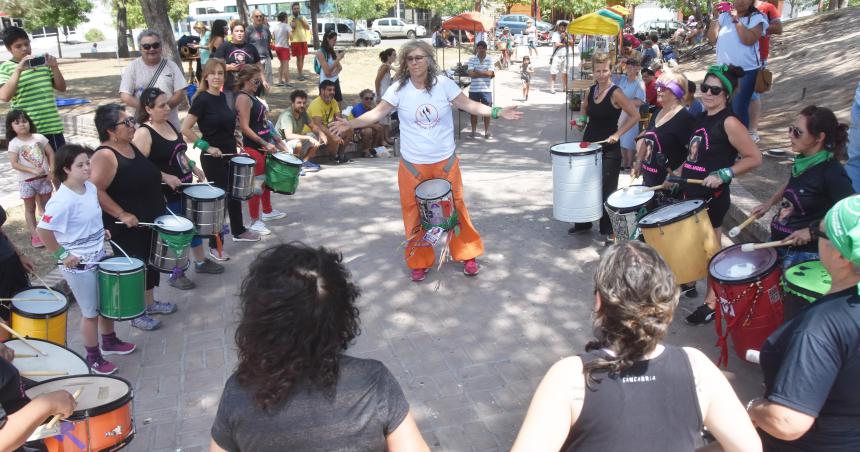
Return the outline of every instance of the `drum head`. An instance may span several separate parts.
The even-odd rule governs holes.
[[[585,148],[581,147],[581,142],[572,142],[568,143],[560,143],[555,145],[550,148],[550,153],[554,155],[568,156],[573,154],[573,156],[594,154],[602,150],[602,146],[599,144],[589,144],[589,146]]]
[[[115,273],[131,273],[143,269],[144,263],[139,259],[132,257],[118,256],[120,257],[112,257],[104,259],[100,263],[99,268],[101,271]]]
[[[183,190],[183,194],[198,199],[217,199],[225,196],[225,191],[219,188],[208,185],[189,186]]]
[[[273,154],[273,157],[283,163],[293,166],[301,166],[303,163],[303,161],[294,155],[288,153],[282,152]]]
[[[231,162],[239,165],[248,166],[248,165],[253,166],[255,165],[255,161],[252,158],[244,156],[236,156],[231,159]]]
[[[644,216],[639,222],[639,227],[656,227],[676,222],[690,216],[695,213],[703,209],[705,205],[703,200],[688,200],[662,207]]]
[[[829,291],[832,283],[832,279],[827,270],[819,260],[815,260],[800,263],[788,268],[783,275],[787,285],[786,290],[792,290],[815,300]]]
[[[655,195],[654,191],[642,192],[643,186],[638,185],[632,186],[627,189],[620,189],[612,193],[608,198],[606,202],[612,209],[619,211],[627,210],[641,206],[651,201]]]
[[[415,192],[416,197],[420,199],[427,200],[437,199],[442,197],[451,192],[451,186],[450,182],[444,179],[437,178],[435,179],[430,179],[422,182],[416,187]]]
[[[13,309],[28,317],[32,316],[47,317],[61,312],[67,309],[68,305],[68,301],[62,293],[42,287],[37,287],[24,290],[15,294],[12,301]]]
[[[158,228],[170,232],[183,233],[192,230],[194,226],[192,222],[187,218],[170,215],[162,215],[164,216],[157,217],[154,223],[158,225]]]
[[[752,281],[769,272],[777,263],[777,252],[771,248],[754,250],[747,252],[741,250],[742,244],[736,244],[722,250],[712,258],[709,264],[709,274],[714,278],[722,282],[733,283],[740,283]]]
[[[123,405],[132,398],[131,385],[125,380],[117,377],[92,375],[74,376],[56,378],[45,381],[26,390],[26,395],[32,399],[42,394],[59,390],[65,390],[72,394],[82,387],[84,387],[77,400],[77,404],[74,414],[69,418],[75,420],[99,415],[113,410]]]
[[[47,355],[45,356],[38,354],[20,340],[14,339],[3,343],[17,354],[38,355],[34,357],[16,357],[11,363],[21,372],[35,371],[66,372],[70,375],[90,375],[90,369],[85,360],[79,355],[65,347],[43,340],[30,338],[29,341]],[[55,378],[57,376],[28,376],[29,379],[40,382]]]

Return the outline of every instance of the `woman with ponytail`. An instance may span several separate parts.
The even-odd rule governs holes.
[[[695,450],[701,443],[700,433],[704,425],[715,436],[724,451],[761,451],[761,443],[740,402],[726,379],[711,361],[699,350],[661,344],[679,300],[679,291],[671,270],[652,247],[637,241],[629,241],[609,247],[602,257],[595,278],[594,330],[596,339],[586,344],[586,354],[562,359],[549,370],[536,391],[512,451],[574,451],[595,450],[618,451],[627,450],[646,451]]]

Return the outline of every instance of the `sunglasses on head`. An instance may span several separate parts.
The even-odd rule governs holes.
[[[145,50],[150,50],[150,49],[154,50],[158,50],[160,48],[161,44],[160,42],[156,42],[149,44],[150,43],[145,44],[141,44],[141,48]]]
[[[709,92],[713,95],[720,95],[724,90],[724,88],[719,86],[713,86],[703,83],[700,85],[700,89],[702,93],[706,93]]]
[[[790,125],[788,128],[789,133],[796,139],[798,139],[803,135],[803,131],[796,127],[797,126]]]
[[[124,125],[128,127],[133,127],[137,124],[136,123],[135,119],[131,117],[127,117],[126,119],[117,123],[115,123],[115,126]]]

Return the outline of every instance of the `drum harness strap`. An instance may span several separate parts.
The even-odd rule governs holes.
[[[421,246],[432,247],[432,245],[419,236],[423,229],[426,232],[435,226],[421,221],[421,225],[416,227],[404,243],[410,250],[410,256],[414,254],[416,248]],[[453,230],[454,235],[459,235],[460,231],[459,226],[459,219],[455,209],[450,218],[444,223],[436,226],[441,228],[446,231]],[[421,174],[413,164],[405,159],[401,158],[401,161],[406,169],[415,177],[420,181],[424,181]],[[452,153],[443,168],[443,171],[446,177],[457,161],[456,153]],[[443,252],[440,261],[440,268],[447,255],[447,248],[450,241],[450,233],[447,233],[443,241]]]
[[[718,362],[719,365],[726,367],[728,363],[728,345],[727,338],[731,330],[738,326],[738,322],[743,318],[740,326],[748,326],[751,318],[754,313],[757,302],[763,292],[763,288],[760,281],[753,282],[732,300],[724,302],[720,297],[718,301],[719,305],[716,310],[715,315],[715,327],[718,337],[716,346],[720,347],[720,356]],[[725,331],[724,335],[721,321],[723,304],[731,305],[734,312],[734,316],[727,316]],[[740,305],[741,301],[747,299],[747,294],[755,287],[755,293],[750,302]]]

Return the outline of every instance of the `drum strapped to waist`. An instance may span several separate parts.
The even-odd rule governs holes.
[[[602,146],[598,144],[591,144],[583,149],[578,142],[556,144],[550,148],[552,163],[553,193],[553,217],[559,221],[570,222],[590,222],[600,219],[603,214],[602,173]]]
[[[184,216],[190,220],[196,229],[197,234],[203,236],[210,236],[218,234],[222,231],[224,224],[224,216],[226,192],[220,188],[209,185],[199,185],[187,187],[183,191],[183,202]]]
[[[229,163],[229,193],[231,198],[239,200],[249,200],[254,194],[254,171],[256,162],[252,158],[245,156],[236,156],[231,159]]]
[[[421,223],[425,231],[429,231],[431,228],[438,227],[446,231],[453,229],[458,225],[459,221],[454,202],[451,183],[445,179],[437,178],[422,181],[415,189],[415,197],[418,205]]]
[[[607,214],[610,220],[615,236],[615,243],[636,239],[640,234],[638,222],[641,218],[654,208],[656,204],[655,191],[642,192],[643,185],[637,185],[617,190],[610,195],[604,205]]]
[[[18,292],[14,296],[11,303],[11,327],[25,337],[43,339],[64,346],[66,342],[68,301],[65,295],[49,288],[43,287],[32,287]]]
[[[122,256],[103,259],[98,271],[99,299],[99,312],[102,317],[120,321],[133,319],[140,316],[145,312],[146,268],[144,262],[136,258]]]
[[[296,192],[303,161],[294,155],[281,152],[267,155],[265,165],[265,185],[273,191],[277,193],[291,195]]]
[[[794,317],[808,305],[815,302],[829,291],[832,283],[831,276],[820,260],[812,260],[793,265],[784,271],[782,283],[784,298],[784,322]]]
[[[193,223],[188,218],[171,215],[162,215],[154,220],[153,235],[149,264],[164,273],[171,273],[187,269],[190,265],[189,254],[189,246],[195,234]]]

